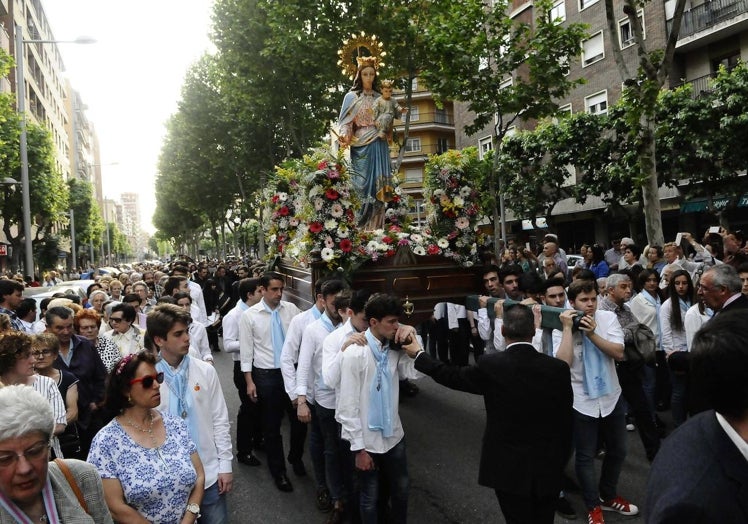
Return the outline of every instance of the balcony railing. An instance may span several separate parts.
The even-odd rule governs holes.
[[[694,79],[688,80],[674,86],[672,87],[680,87],[681,85],[690,84],[692,85],[692,97],[697,98],[703,94],[708,94],[711,90],[710,81],[716,77],[716,73],[711,73],[711,74],[698,77]]]
[[[454,119],[451,114],[444,112],[437,111],[435,112],[419,112],[416,120],[411,119],[410,125],[412,126],[416,125],[431,124],[454,125]],[[404,125],[405,114],[402,114],[402,125]]]
[[[426,145],[421,145],[420,149],[412,151],[408,150],[405,151],[405,157],[424,156],[436,154],[441,154],[445,152],[450,149],[454,149],[454,144],[447,144],[447,147],[444,147],[437,144],[430,144]]]
[[[679,39],[682,39],[707,29],[717,24],[731,19],[737,16],[748,12],[748,0],[712,0],[684,12],[679,35]],[[672,19],[667,22],[668,33],[672,25]]]

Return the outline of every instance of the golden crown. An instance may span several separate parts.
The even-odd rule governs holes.
[[[379,41],[375,35],[367,35],[363,32],[357,35],[355,34],[343,41],[343,46],[338,52],[339,59],[337,63],[344,75],[348,76],[350,80],[354,79],[357,72],[363,67],[373,67],[377,69],[385,65],[382,58],[387,55],[383,48],[383,44]]]
[[[366,67],[372,67],[376,69],[379,65],[379,61],[377,57],[371,56],[364,56],[362,57],[360,56],[355,58],[358,65],[358,69],[360,70]]]
[[[380,87],[385,88],[392,88],[394,84],[394,81],[392,80],[387,79],[383,80],[380,80],[379,85],[380,83]]]

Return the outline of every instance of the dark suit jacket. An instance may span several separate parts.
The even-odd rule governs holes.
[[[483,395],[487,414],[486,428],[483,439],[479,477],[479,483],[497,490],[532,497],[557,496],[561,488],[562,472],[571,450],[573,397],[569,366],[563,361],[538,353],[531,344],[513,345],[504,352],[482,356],[474,366],[459,367],[446,365],[423,353],[416,359],[415,367],[441,384],[457,390]]]
[[[79,424],[84,428],[88,426],[91,412],[89,406],[90,402],[99,403],[104,399],[105,382],[107,375],[107,371],[97,351],[86,338],[76,335],[72,335],[73,349],[73,354],[69,367],[59,354],[56,360],[55,367],[72,373],[79,379],[78,390]]]
[[[748,299],[746,296],[741,294],[740,297],[721,309],[720,312],[721,313],[729,311],[744,310],[748,309]]]
[[[664,441],[652,465],[647,487],[646,523],[688,524],[692,523],[715,524],[743,524],[748,522],[748,462],[717,422],[713,409],[693,417],[681,426]]]

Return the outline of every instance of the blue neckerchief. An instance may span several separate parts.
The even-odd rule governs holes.
[[[245,302],[241,301],[240,300],[239,305],[241,311],[245,311],[250,308],[249,307]]]
[[[323,314],[323,311],[320,311],[316,304],[312,306],[312,313],[314,317],[315,320],[319,319]]]
[[[602,352],[589,338],[584,332],[580,332],[583,343],[583,352],[582,357],[584,365],[583,385],[585,393],[589,398],[594,399],[610,394],[611,390],[611,379],[605,356]]]
[[[157,362],[156,367],[157,370],[164,373],[166,383],[170,392],[168,413],[186,420],[189,432],[192,439],[196,446],[199,446],[198,417],[194,411],[195,403],[191,393],[189,391],[189,357],[187,354],[182,360],[175,370],[162,358]]]
[[[368,328],[365,335],[372,354],[376,362],[376,373],[371,385],[368,418],[368,428],[372,431],[381,431],[383,436],[387,438],[393,436],[392,422],[394,410],[391,388],[391,376],[388,364],[388,346],[384,345],[380,348],[380,343]]]
[[[684,299],[679,297],[679,301],[680,309],[683,313],[687,312],[691,305],[690,302],[685,301]]]
[[[280,368],[282,351],[284,343],[285,336],[279,312],[280,305],[274,310],[270,309],[263,299],[262,302],[264,308],[271,316],[271,332],[272,344],[274,355],[274,364],[275,368]],[[314,305],[313,308],[317,309]]]
[[[656,316],[658,328],[658,339],[657,348],[658,350],[662,348],[662,331],[660,315],[661,301],[659,297],[653,297],[650,293],[646,291],[642,291],[641,295],[642,294],[649,303],[655,307],[656,311]]]

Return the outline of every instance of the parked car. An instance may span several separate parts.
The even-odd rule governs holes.
[[[567,254],[567,265],[569,269],[570,270],[574,268],[578,263],[583,262],[583,256],[578,254]]]

